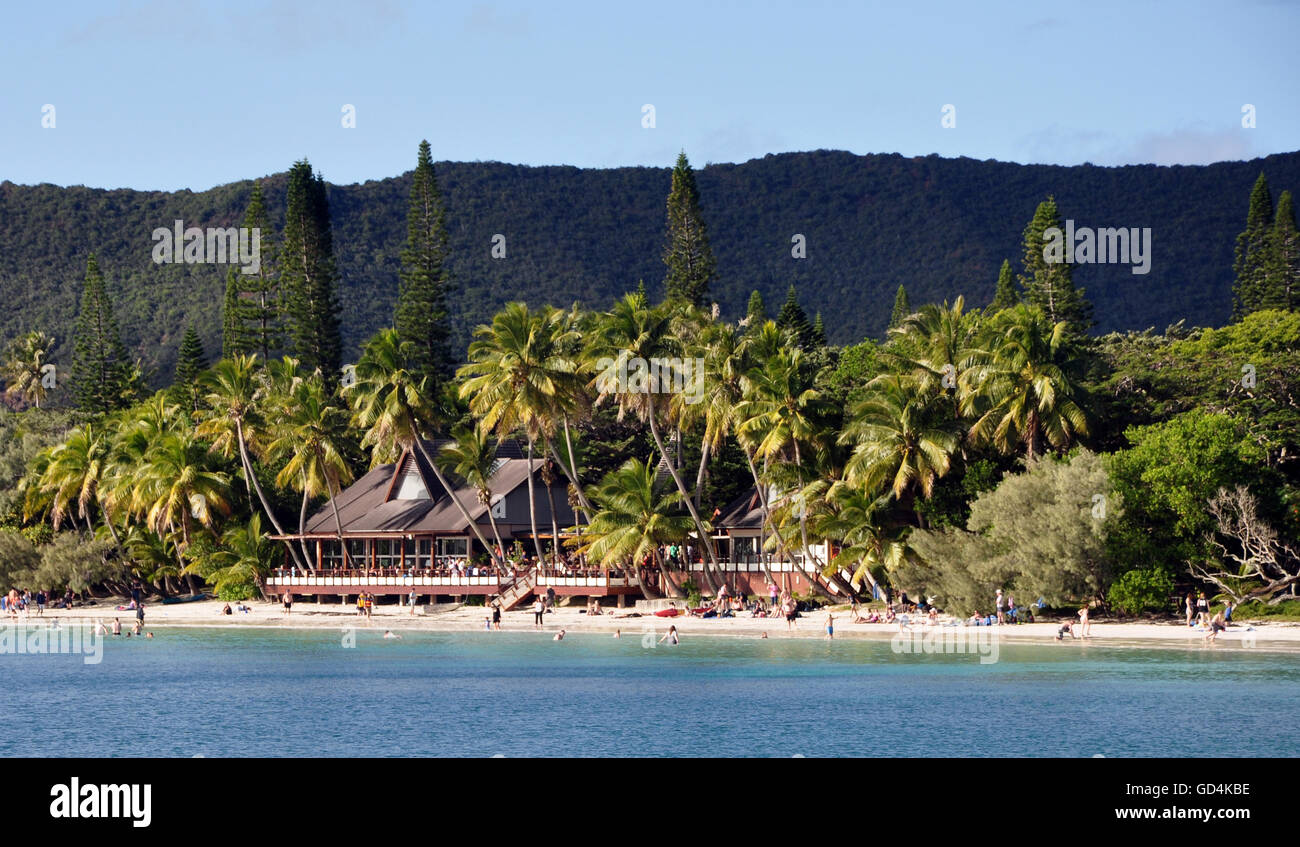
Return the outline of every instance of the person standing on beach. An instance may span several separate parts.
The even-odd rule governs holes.
[[[1197,620],[1198,625],[1208,626],[1210,619],[1208,601],[1203,591],[1198,594],[1196,602]]]
[[[47,596],[43,588],[36,593],[36,603],[38,611],[38,616],[43,616],[43,614],[47,600]]]
[[[833,640],[833,633],[834,629],[833,624],[833,614],[828,613],[826,621],[826,640]]]
[[[293,601],[293,597],[291,593],[287,592],[283,595],[282,602],[283,608],[286,615],[287,616],[291,614],[291,609]]]
[[[1000,587],[996,592],[995,602],[996,608],[997,623],[1001,625],[1005,623],[1006,600]]]
[[[145,614],[143,604],[139,604],[136,609],[136,634],[138,634],[143,627]]]
[[[368,621],[372,619],[373,612],[374,598],[374,594],[367,593],[365,596],[365,614]]]
[[[1195,600],[1193,595],[1190,591],[1186,596],[1185,601],[1186,626],[1191,627],[1193,624],[1193,620],[1195,604]]]
[[[777,584],[773,581],[769,581],[768,586],[768,591],[770,599],[769,608],[773,609],[777,608],[779,594]]]
[[[782,607],[786,618],[788,630],[797,630],[797,626],[794,621],[797,615],[797,607],[792,597],[787,597]]]
[[[502,613],[500,599],[495,599],[492,604],[492,629],[499,631],[501,630],[501,621]]]
[[[1080,620],[1080,636],[1084,638],[1090,637],[1089,609],[1087,605],[1083,605],[1078,613]]]
[[[545,610],[545,603],[541,596],[537,596],[533,605],[534,617],[534,623],[535,627],[540,627],[543,623],[543,618]]]
[[[416,601],[417,597],[416,593],[413,588],[408,595],[408,604],[410,608],[410,614],[413,615],[415,614]]]

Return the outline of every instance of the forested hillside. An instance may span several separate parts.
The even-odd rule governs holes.
[[[697,184],[720,276],[710,292],[725,316],[740,317],[754,288],[774,311],[793,282],[808,313],[822,312],[830,342],[847,343],[884,332],[900,282],[916,304],[965,294],[973,306],[990,300],[1003,258],[1019,270],[1021,233],[1041,199],[1054,194],[1062,216],[1084,227],[1151,227],[1154,257],[1148,275],[1133,275],[1127,265],[1078,265],[1074,278],[1095,306],[1096,330],[1161,328],[1180,319],[1199,325],[1222,325],[1232,312],[1233,246],[1244,225],[1250,187],[1263,170],[1275,192],[1300,188],[1300,152],[1202,167],[1066,167],[817,151],[700,168]],[[190,227],[239,226],[251,192],[252,180],[199,192],[151,192],[0,184],[0,343],[33,328],[55,336],[54,362],[68,357],[88,253],[97,253],[129,351],[153,369],[155,385],[168,382],[186,324],[193,320],[209,356],[220,354],[224,266],[152,263],[152,231],[181,219]],[[436,172],[446,199],[452,268],[458,288],[452,299],[453,351],[463,351],[470,332],[508,300],[603,307],[643,279],[653,297],[662,294],[668,168],[583,169],[482,163],[440,163]],[[411,179],[412,174],[329,189],[335,245],[342,282],[344,356],[355,358],[362,340],[392,321]],[[264,179],[265,196],[279,236],[283,223],[286,181],[283,173]],[[807,259],[791,258],[791,237],[805,235]],[[505,258],[489,255],[495,234],[505,235]]]

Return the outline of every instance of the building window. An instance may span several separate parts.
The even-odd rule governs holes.
[[[465,559],[468,552],[468,539],[463,537],[443,537],[437,539],[437,556],[440,564],[446,564],[453,559]]]

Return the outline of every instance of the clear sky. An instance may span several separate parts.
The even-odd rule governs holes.
[[[411,169],[419,140],[430,140],[436,160],[480,160],[598,167],[669,164],[682,147],[696,164],[743,161],[770,153],[823,148],[1063,164],[1196,164],[1300,150],[1296,48],[1300,5],[1282,1],[1058,3],[950,2],[655,2],[485,3],[147,0],[5,3],[0,44],[0,181],[194,191],[283,170],[305,156],[333,183],[385,178]],[[1242,105],[1254,105],[1256,128],[1242,128]],[[955,106],[955,127],[940,126],[944,105]],[[355,107],[355,128],[342,127],[345,103]],[[643,128],[643,105],[654,105],[655,127]],[[53,105],[54,128],[42,127],[45,105]]]

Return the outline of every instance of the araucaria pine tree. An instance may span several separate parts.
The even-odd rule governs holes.
[[[811,347],[818,348],[826,346],[827,338],[821,313],[817,311],[812,327],[810,338]]]
[[[1300,308],[1300,236],[1298,232],[1292,192],[1284,190],[1280,195],[1272,233],[1267,278],[1268,283],[1263,302],[1266,308],[1293,310]]]
[[[795,286],[791,285],[788,290],[786,300],[776,320],[778,328],[791,332],[797,343],[802,349],[811,349],[812,343],[813,327],[798,300]]]
[[[900,284],[897,291],[888,327],[892,329],[900,326],[905,319],[912,313],[908,296],[907,295],[904,286]]]
[[[341,363],[340,307],[335,286],[337,273],[333,253],[331,220],[325,180],[304,160],[294,164],[289,173],[286,220],[280,282],[285,294],[285,315],[291,351],[307,370],[320,369],[328,387],[332,390],[339,380]]]
[[[765,303],[759,291],[755,289],[751,294],[748,302],[745,323],[746,329],[755,329],[762,326],[768,318]]]
[[[1234,316],[1238,319],[1263,308],[1268,288],[1267,281],[1269,267],[1274,216],[1274,210],[1269,185],[1262,171],[1251,190],[1246,228],[1238,237],[1235,250],[1234,271]]]
[[[1065,321],[1072,336],[1082,336],[1092,325],[1092,307],[1084,297],[1084,290],[1075,288],[1072,278],[1072,265],[1068,260],[1074,245],[1065,245],[1066,255],[1049,259],[1045,250],[1050,242],[1043,237],[1046,231],[1054,227],[1064,233],[1064,225],[1053,196],[1039,204],[1023,235],[1023,272],[1020,279],[1025,301],[1040,308],[1053,323]]]
[[[699,196],[693,171],[683,151],[679,156],[672,172],[672,184],[667,203],[667,229],[668,241],[663,258],[668,269],[665,284],[668,299],[681,299],[701,307],[705,305],[710,283],[716,276],[716,264],[699,207]]]
[[[1004,259],[999,272],[994,297],[987,310],[990,314],[1016,305],[1020,301],[1014,286],[1013,272],[1010,261]]]
[[[72,377],[78,407],[85,413],[102,414],[126,406],[130,403],[131,369],[113,312],[112,304],[95,256],[91,254],[88,260],[75,338]]]
[[[399,293],[395,311],[395,327],[402,341],[411,343],[413,369],[418,376],[429,376],[435,384],[450,376],[452,365],[449,348],[448,299],[450,276],[447,266],[448,238],[445,226],[445,209],[435,176],[429,143],[423,140],[419,146],[407,216],[407,240],[401,254]]]
[[[198,377],[209,366],[200,338],[191,323],[184,334],[179,348],[171,394],[174,400],[188,409],[198,410],[200,394],[197,388]]]

